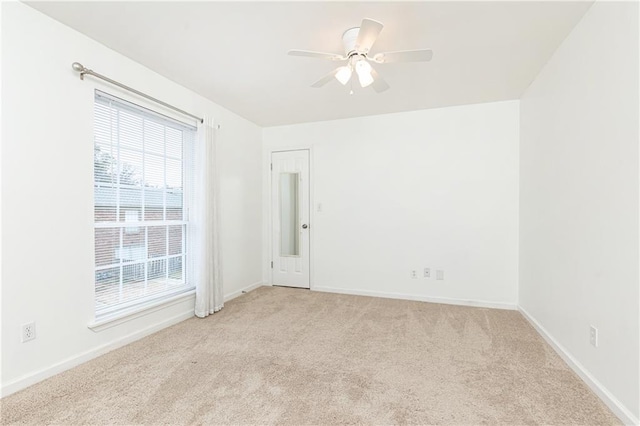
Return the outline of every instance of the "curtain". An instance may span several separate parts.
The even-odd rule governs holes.
[[[216,150],[217,138],[217,131],[211,118],[205,118],[203,123],[198,127],[198,139],[194,148],[194,174],[193,195],[191,204],[193,221],[191,234],[194,259],[193,270],[196,288],[195,315],[202,318],[221,310],[223,306],[223,285],[222,281],[219,215],[219,185]]]

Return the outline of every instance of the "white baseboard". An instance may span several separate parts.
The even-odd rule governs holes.
[[[224,296],[224,301],[227,302],[245,293],[247,293],[263,285],[264,285],[262,281],[259,281],[241,289]]]
[[[444,304],[467,306],[509,310],[517,310],[517,305],[513,303],[494,302],[478,300],[457,299],[453,298],[434,297],[390,292],[381,292],[365,290],[349,289],[329,287],[319,286],[313,286],[310,290],[317,291],[335,293],[368,296],[395,299],[410,300]]]
[[[130,334],[111,342],[66,359],[49,367],[21,377],[6,384],[3,384],[0,392],[0,396],[4,397],[21,390],[55,375],[70,369],[81,364],[147,336],[170,326],[190,318],[194,316],[194,311],[191,307],[189,310],[146,328]]]
[[[625,425],[639,425],[640,421],[604,386],[578,361],[559,343],[553,337],[538,321],[523,308],[520,305],[518,308],[521,313],[546,341],[568,365],[589,387],[612,411]]]
[[[21,377],[8,383],[2,385],[0,392],[0,397],[4,397],[79,365],[113,350],[121,347],[175,324],[194,316],[193,308],[187,311],[174,316],[144,329],[130,334],[119,339],[69,358],[52,366]],[[224,297],[225,302],[241,295],[263,285],[262,280],[230,294]]]

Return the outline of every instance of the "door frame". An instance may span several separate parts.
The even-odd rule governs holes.
[[[313,149],[311,145],[299,145],[301,146],[270,148],[265,150],[265,157],[266,183],[268,187],[268,197],[266,197],[267,207],[267,217],[264,223],[268,224],[266,233],[268,248],[267,252],[266,267],[268,271],[268,285],[273,286],[273,271],[271,265],[273,258],[273,230],[272,221],[274,214],[271,201],[273,196],[272,185],[272,180],[273,176],[271,168],[272,154],[280,152],[302,151],[306,150],[309,154],[309,256],[309,290],[313,290],[315,283],[314,276],[315,230],[315,217],[314,184]]]

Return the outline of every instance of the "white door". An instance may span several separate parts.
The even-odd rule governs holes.
[[[292,287],[309,288],[310,267],[309,238],[310,227],[309,220],[309,150],[297,150],[272,153],[271,162],[271,200],[272,222],[272,284]]]

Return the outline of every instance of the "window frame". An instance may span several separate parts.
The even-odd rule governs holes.
[[[144,142],[140,149],[125,147],[126,151],[140,152],[142,158],[142,172],[144,177],[145,154],[156,156],[163,159],[164,182],[161,188],[162,194],[162,220],[145,220],[145,196],[147,187],[143,181],[139,186],[132,185],[131,188],[141,189],[141,200],[140,211],[121,204],[120,190],[129,186],[120,183],[120,174],[122,169],[120,133],[115,138],[111,133],[110,140],[111,153],[116,150],[116,182],[103,182],[96,179],[95,168],[93,176],[94,194],[94,272],[93,303],[94,321],[90,324],[91,328],[98,327],[115,320],[167,304],[172,304],[194,294],[195,286],[191,275],[193,258],[188,244],[192,225],[189,217],[194,169],[193,149],[197,139],[197,127],[157,112],[148,108],[99,90],[95,89],[94,94],[93,147],[98,147],[96,110],[98,103],[120,111],[125,111],[147,121],[163,126],[165,134],[162,155],[145,151]],[[108,306],[99,309],[97,291],[97,275],[101,270],[106,271],[119,268],[118,287],[121,291],[126,284],[124,276],[124,268],[133,265],[143,265],[145,292],[150,279],[148,270],[150,262],[157,261],[164,262],[165,279],[169,280],[171,259],[179,259],[181,263],[182,285],[123,302],[121,300]],[[168,211],[167,196],[170,192],[167,182],[167,160],[180,161],[182,172],[182,219],[168,219]],[[99,265],[96,250],[97,245],[96,234],[97,229],[118,229],[119,242],[114,248],[114,263]],[[98,221],[97,212],[98,207],[96,194],[101,186],[115,190],[115,220],[107,221]],[[122,239],[133,232],[126,233],[128,228],[144,233],[143,255],[133,260],[123,260],[122,251],[125,247]],[[152,257],[150,253],[149,233],[150,227],[164,227],[166,245],[164,255]],[[182,146],[181,159],[167,154],[166,128],[172,128],[182,132]],[[179,254],[170,254],[171,226],[181,226],[181,249]],[[138,220],[134,222],[126,220],[128,211],[136,211]],[[117,125],[118,133],[122,130],[119,121]]]

